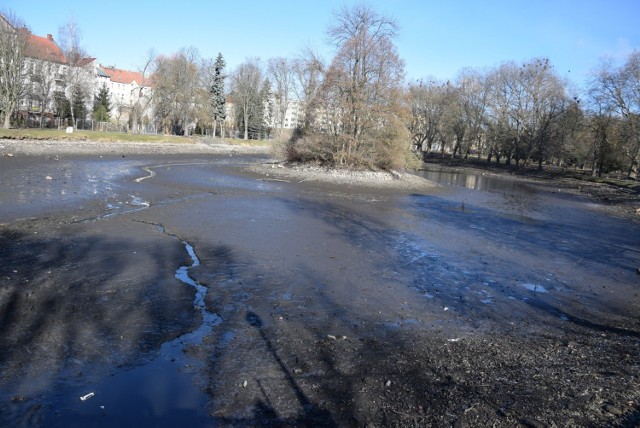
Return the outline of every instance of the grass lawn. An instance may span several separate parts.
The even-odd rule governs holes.
[[[67,134],[65,130],[49,129],[28,128],[26,129],[0,129],[0,139],[24,139],[47,140],[87,141],[106,142],[129,142],[152,143],[167,143],[194,144],[200,139],[216,143],[221,143],[220,139],[213,139],[199,135],[188,137],[172,135],[156,134],[141,134],[75,130],[72,134]],[[243,145],[262,146],[271,145],[271,142],[264,140],[246,140],[231,138],[225,138],[223,142],[233,145]]]

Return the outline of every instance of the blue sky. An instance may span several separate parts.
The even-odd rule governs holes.
[[[560,75],[580,86],[603,56],[609,56],[619,63],[634,49],[640,49],[640,0],[487,0],[483,1],[441,0],[364,1],[382,14],[394,17],[401,28],[396,42],[400,55],[405,60],[407,80],[431,77],[452,80],[463,67],[492,67],[509,60],[522,61],[541,56],[548,57]],[[328,60],[333,52],[326,39],[326,29],[332,20],[333,13],[346,4],[363,3],[346,0],[199,1],[187,0],[176,1],[112,0],[108,2],[25,0],[0,0],[0,10],[10,10],[23,19],[35,34],[43,36],[50,33],[57,39],[59,27],[73,16],[81,29],[83,47],[103,64],[134,70],[142,66],[147,52],[152,47],[157,53],[170,54],[184,47],[195,46],[203,57],[214,57],[221,51],[230,70],[249,57],[269,58],[278,56],[293,57],[305,46],[310,46]]]

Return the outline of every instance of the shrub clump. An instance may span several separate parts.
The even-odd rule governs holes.
[[[325,166],[359,168],[375,170],[402,171],[415,168],[420,160],[410,149],[410,134],[406,127],[398,120],[393,120],[375,130],[368,132],[366,136],[355,137],[343,134],[333,135],[301,129],[296,130],[289,141],[284,145],[284,155],[286,160],[290,162],[315,163]]]

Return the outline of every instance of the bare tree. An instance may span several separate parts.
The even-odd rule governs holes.
[[[444,124],[444,120],[447,110],[446,84],[435,79],[425,81],[420,81],[409,86],[409,96],[411,104],[412,118],[409,128],[413,137],[413,144],[417,150],[429,152],[441,135]]]
[[[533,157],[538,161],[538,168],[541,168],[552,146],[561,141],[558,124],[568,104],[568,99],[565,88],[566,84],[559,78],[547,58],[536,58],[530,61],[519,64],[512,62],[505,63],[492,73],[491,80],[492,93],[490,99],[490,111],[492,134],[495,144],[490,150],[496,154],[500,151],[506,156],[508,164],[514,159],[517,167],[522,159],[526,165]]]
[[[565,88],[567,84],[558,77],[548,59],[540,58],[531,61],[523,65],[527,93],[530,100],[531,108],[526,126],[526,130],[528,134],[528,143],[525,155],[525,164],[533,158],[537,160],[539,170],[555,144],[559,144],[559,127],[560,120],[566,109],[569,101]]]
[[[640,50],[635,50],[629,56],[622,67],[602,66],[598,73],[592,89],[600,93],[603,98],[625,122],[622,130],[625,143],[624,149],[628,162],[627,177],[637,179],[638,165],[640,159]]]
[[[307,129],[314,125],[319,102],[318,95],[320,89],[323,81],[326,68],[323,61],[318,54],[309,48],[305,48],[295,60],[293,65],[294,71],[294,79],[293,90],[298,100],[302,103],[304,111],[304,120],[302,127]],[[299,122],[298,127],[301,127]]]
[[[329,28],[328,35],[339,50],[331,65],[339,79],[334,80],[344,97],[346,113],[343,117],[343,130],[352,137],[354,145],[347,150],[354,150],[368,127],[375,126],[376,119],[370,113],[377,107],[383,107],[388,101],[389,90],[402,82],[404,65],[397,54],[393,41],[397,33],[397,25],[393,19],[380,15],[366,5],[358,5],[351,8],[346,6],[335,17],[335,24]]]
[[[4,128],[9,129],[11,117],[25,93],[26,89],[25,83],[26,71],[25,62],[28,31],[24,27],[22,21],[12,14],[0,15],[0,109],[4,117]]]
[[[456,84],[459,89],[459,100],[464,110],[464,115],[466,119],[467,135],[467,145],[463,149],[466,157],[473,146],[478,152],[479,158],[483,149],[483,144],[486,139],[487,107],[491,88],[487,73],[472,69],[464,69],[459,74],[456,80]]]
[[[87,55],[85,50],[81,45],[81,31],[77,24],[74,17],[70,17],[67,23],[59,28],[59,45],[68,62],[68,67],[66,68],[64,76],[66,85],[66,93],[71,105],[71,117],[75,126],[76,121],[77,107],[81,101],[86,104],[86,100],[75,100],[76,96],[79,95],[86,97],[93,94],[93,74],[86,59]]]
[[[616,115],[615,107],[608,98],[606,93],[602,92],[599,79],[605,76],[607,72],[604,66],[590,83],[590,87],[588,91],[589,115],[587,122],[589,131],[588,138],[585,138],[581,145],[587,152],[583,156],[591,161],[591,170],[592,176],[601,176],[606,167],[607,159],[613,156],[612,150],[614,135],[617,134],[616,130],[618,122]]]
[[[135,92],[130,121],[131,121],[133,131],[138,132],[141,128],[144,119],[153,101],[153,93],[148,84],[149,76],[154,70],[156,55],[155,51],[153,49],[149,49],[146,54],[146,58],[142,67],[138,69],[141,76],[142,81],[138,83],[138,87]]]
[[[196,48],[185,48],[170,57],[158,56],[156,63],[156,70],[153,75],[155,112],[161,125],[165,127],[165,130],[188,136],[191,131],[195,128],[199,102],[200,79],[198,63],[199,57]]]
[[[279,135],[282,137],[285,125],[285,119],[293,90],[294,78],[294,65],[292,61],[282,57],[268,59],[267,71],[269,76],[274,83],[273,89],[274,99],[274,111],[275,127],[279,129]]]
[[[257,59],[249,59],[238,66],[233,76],[232,89],[232,94],[236,111],[236,120],[240,126],[244,129],[244,139],[249,139],[249,129],[250,123],[255,121],[258,114],[263,110],[261,105],[261,86],[263,82],[262,70]],[[262,120],[261,116],[258,120]]]
[[[340,114],[336,124],[337,135],[333,136],[334,148],[334,162],[341,164],[383,164],[387,167],[403,167],[403,165],[390,166],[381,156],[390,153],[386,145],[389,141],[383,141],[381,132],[384,126],[396,126],[400,121],[402,106],[399,95],[404,75],[404,63],[399,57],[393,41],[396,36],[397,26],[393,19],[380,15],[368,6],[358,5],[351,8],[345,6],[335,17],[335,24],[328,29],[328,35],[337,48],[337,53],[325,75],[322,97],[332,107],[323,109],[325,113]],[[399,139],[393,138],[394,150],[405,150]],[[400,157],[392,156],[395,163]],[[387,133],[384,138],[390,138]]]
[[[39,126],[43,127],[43,119],[53,99],[54,91],[56,87],[56,79],[59,68],[59,64],[38,59],[32,59],[33,63],[29,74],[30,88],[29,96],[33,102],[37,103],[38,109],[40,111]]]

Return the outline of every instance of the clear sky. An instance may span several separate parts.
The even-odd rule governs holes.
[[[560,75],[580,86],[603,56],[609,56],[619,63],[634,49],[640,49],[640,0],[381,0],[363,1],[379,12],[395,18],[401,28],[396,44],[406,64],[407,80],[434,77],[445,80],[454,78],[465,67],[492,67],[509,60],[522,61],[541,56],[548,57]],[[10,10],[25,21],[33,33],[42,36],[50,34],[57,38],[59,28],[73,16],[81,30],[83,48],[103,64],[133,70],[142,66],[148,50],[152,47],[157,53],[171,54],[183,47],[194,46],[204,58],[213,58],[221,51],[230,70],[248,58],[293,57],[305,46],[310,46],[328,60],[334,53],[326,38],[326,29],[331,24],[333,13],[353,0],[245,0],[203,1],[187,0],[161,1],[137,0],[100,2],[60,0],[0,0],[0,10]]]

